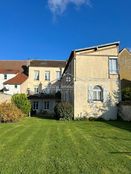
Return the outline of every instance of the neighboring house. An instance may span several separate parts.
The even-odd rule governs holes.
[[[12,95],[18,93],[27,93],[27,79],[28,71],[29,61],[21,61],[9,60],[5,61],[1,60],[0,63],[0,91],[6,94]]]
[[[27,93],[27,88],[28,82],[27,78],[28,80],[28,76],[23,73],[18,73],[16,76],[8,80],[3,83],[4,84],[4,88],[7,89],[3,92],[6,94],[10,94],[10,95],[23,93]]]
[[[131,52],[127,49],[125,48],[121,50],[119,54],[119,65],[120,71],[119,69],[120,73],[121,85],[122,89],[127,87],[131,87]]]
[[[60,95],[56,95],[60,90],[60,79],[66,64],[66,62],[64,61],[55,61],[37,60],[32,60],[31,62],[30,60],[29,72],[28,85],[28,89],[29,99],[31,100],[32,104],[32,109],[36,111],[37,113],[41,112],[45,112],[45,111],[49,112],[53,112],[54,111],[54,107],[57,101],[60,101]]]
[[[74,118],[81,117],[101,117],[107,120],[115,120],[117,117],[117,105],[120,99],[120,82],[118,70],[118,61],[119,41],[114,43],[100,45],[88,48],[79,49],[72,51],[65,68],[62,78],[61,88],[62,94],[62,101],[67,101],[73,104],[74,110]]]
[[[10,79],[14,78],[19,71],[18,70],[4,69],[0,69],[0,90],[3,90],[4,86],[4,82]]]

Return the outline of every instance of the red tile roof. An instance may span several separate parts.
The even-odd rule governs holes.
[[[29,61],[27,60],[0,60],[0,69],[5,69],[16,70],[20,70],[18,71],[23,72],[26,66],[27,68],[29,64]]]
[[[0,74],[16,74],[20,71],[17,70],[9,69],[0,69]]]
[[[5,80],[4,84],[16,85],[15,84],[19,85],[23,83],[23,82],[27,80],[28,76],[24,75],[26,74],[20,73],[14,77],[13,78],[6,81]]]

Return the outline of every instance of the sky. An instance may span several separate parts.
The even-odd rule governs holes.
[[[116,41],[121,41],[120,48],[126,47],[131,49],[131,0],[73,0],[0,0],[0,60],[23,60],[27,59],[64,60],[68,58],[71,51],[75,49],[108,43]]]

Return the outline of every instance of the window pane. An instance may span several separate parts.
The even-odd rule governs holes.
[[[47,71],[45,73],[45,80],[48,80],[49,82],[50,78],[50,73],[51,72]]]
[[[110,73],[115,73],[116,74],[118,69],[117,66],[118,68],[117,59],[109,59],[109,69]]]
[[[56,79],[59,80],[60,80],[61,76],[61,72],[59,71],[57,71],[56,74]]]
[[[34,71],[34,80],[39,80],[39,71]]]

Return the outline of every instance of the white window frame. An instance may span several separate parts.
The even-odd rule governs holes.
[[[97,85],[95,87],[94,85],[93,92],[93,101],[103,101],[103,90],[101,86]],[[96,90],[96,88],[97,88],[97,89]]]
[[[56,79],[59,80],[61,79],[61,71],[56,71]]]
[[[50,108],[50,102],[48,101],[44,101],[44,110],[49,110]]]
[[[39,70],[35,70],[34,73],[34,80],[39,80],[40,75],[40,71]]]
[[[116,57],[109,57],[109,74],[118,74],[118,58]],[[115,64],[113,64],[113,61],[115,61]],[[115,66],[114,67],[114,65],[115,65]]]
[[[34,101],[33,104],[33,110],[37,110],[39,107],[39,102],[38,101]]]
[[[66,76],[66,82],[71,82],[71,77],[70,76]]]
[[[45,71],[45,81],[50,81],[50,71]]]

